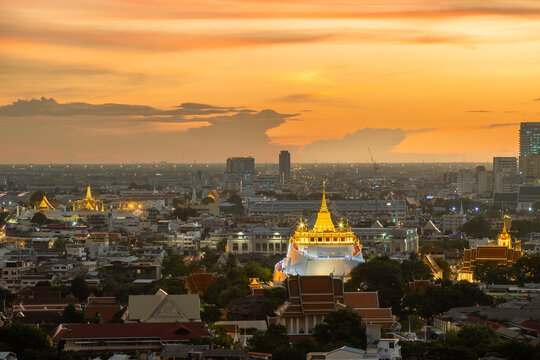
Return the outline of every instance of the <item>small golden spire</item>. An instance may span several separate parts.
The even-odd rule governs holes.
[[[87,189],[86,198],[84,199],[92,199],[91,190],[90,185],[88,185]]]

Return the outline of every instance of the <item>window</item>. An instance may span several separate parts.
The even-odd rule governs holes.
[[[269,251],[272,252],[274,251],[274,244],[270,243],[269,246]]]
[[[389,344],[389,348],[393,349],[394,347],[394,342],[390,342]]]
[[[242,246],[242,251],[247,251],[248,249],[248,245],[247,243],[243,243]]]
[[[238,251],[238,243],[233,243],[233,251]]]
[[[262,247],[263,252],[267,252],[267,245],[268,244],[264,243],[263,242]]]
[[[261,251],[261,245],[262,244],[258,243],[256,245],[256,251],[259,252]]]

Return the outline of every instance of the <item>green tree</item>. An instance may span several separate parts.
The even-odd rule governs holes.
[[[262,281],[270,281],[272,278],[272,270],[262,266],[260,263],[254,262],[250,262],[244,266],[244,271],[247,276],[251,278],[258,278]]]
[[[401,308],[401,300],[404,294],[404,280],[401,271],[401,267],[399,262],[392,260],[387,257],[374,257],[366,262],[358,265],[350,272],[351,279],[344,284],[347,291],[359,291],[363,290],[370,291],[378,291],[381,307],[392,307],[394,313],[399,313]]]
[[[225,238],[219,239],[216,245],[216,250],[219,252],[225,252],[228,240]]]
[[[259,332],[255,333],[249,341],[249,348],[253,351],[271,353],[274,355],[273,358],[278,358],[276,355],[285,350],[287,351],[290,350],[289,339],[287,335],[286,329],[283,325],[277,324],[270,324],[268,327],[266,332]]]
[[[147,294],[152,295],[156,293],[160,288],[166,292],[171,295],[176,294],[186,294],[187,292],[184,286],[184,282],[180,280],[176,279],[169,279],[163,278],[152,282],[152,283],[146,292]]]
[[[90,289],[83,276],[77,276],[72,280],[71,287],[71,291],[74,296],[78,298],[81,302],[85,300],[90,294]]]
[[[449,280],[451,275],[452,275],[452,271],[450,266],[449,263],[444,260],[440,258],[435,258],[435,261],[436,263],[443,272],[443,279],[445,280]]]
[[[494,261],[486,261],[484,262],[477,262],[473,276],[475,279],[485,283],[492,284],[506,284],[510,282],[512,277],[511,270],[513,269],[506,266],[502,266],[498,264]]]
[[[74,305],[73,304],[69,304],[64,310],[63,317],[63,321],[66,323],[84,323],[85,321],[85,316],[84,312],[80,311],[77,311]]]
[[[47,224],[51,222],[44,214],[40,212],[36,212],[31,219],[31,222],[39,225],[43,225]]]
[[[171,254],[164,257],[162,263],[162,272],[165,277],[169,276],[174,277],[183,276],[188,274],[186,265],[185,265],[183,257],[177,254]]]
[[[29,199],[29,203],[30,207],[33,207],[38,205],[42,200],[45,195],[46,194],[42,191],[40,190],[33,192]]]
[[[275,311],[278,307],[284,303],[287,297],[287,290],[283,287],[274,287],[270,289],[265,289],[264,292],[265,300],[262,306],[264,311],[267,316],[273,316]]]
[[[202,198],[201,204],[205,205],[210,204],[216,203],[215,202],[215,200],[211,197],[208,196],[203,199]]]
[[[0,304],[4,305],[4,300],[5,302],[5,306],[8,307],[10,306],[17,297],[18,296],[12,293],[8,290],[4,288],[0,288]]]
[[[0,328],[0,350],[5,351],[11,351],[17,354],[18,358],[23,360],[28,359],[37,359],[42,352],[44,358],[47,353],[52,352],[52,342],[49,336],[42,330],[32,325],[16,322],[14,323],[8,324]]]
[[[313,337],[321,346],[327,350],[334,349],[343,346],[349,346],[362,349],[366,347],[366,331],[360,316],[353,311],[348,309],[341,309],[339,310],[330,312],[323,322],[315,327],[313,331]]]
[[[412,259],[410,260],[405,260],[400,264],[402,274],[404,281],[409,282],[415,280],[428,280],[432,279],[432,275],[429,266],[422,261],[418,259]]]
[[[67,244],[71,244],[71,241],[62,237],[60,237],[54,241],[53,248],[61,250],[65,250]]]
[[[173,218],[177,218],[183,221],[185,221],[190,217],[194,217],[198,216],[198,214],[196,210],[190,207],[177,207],[171,214],[172,219]]]
[[[0,227],[1,227],[7,224],[7,223],[10,218],[10,213],[7,211],[0,211]]]
[[[221,311],[217,306],[211,305],[206,305],[202,307],[201,316],[201,320],[205,322],[206,323],[214,323],[220,320],[222,316],[222,312]]]
[[[459,229],[459,231],[466,233],[468,237],[475,238],[494,238],[496,235],[496,231],[492,230],[489,224],[483,216],[478,216],[463,224]]]
[[[519,258],[514,264],[512,268],[512,272],[519,284],[530,283],[540,283],[540,254],[533,254],[531,255],[526,255]]]

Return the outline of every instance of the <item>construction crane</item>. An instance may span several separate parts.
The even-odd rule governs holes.
[[[372,153],[370,149],[370,147],[368,147],[368,149],[371,159],[371,161],[373,165],[374,171],[374,173],[376,176],[379,169],[379,166],[374,159]]]

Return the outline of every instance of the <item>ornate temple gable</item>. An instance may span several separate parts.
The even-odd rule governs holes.
[[[188,317],[172,299],[167,295],[158,306],[144,318],[140,321],[145,322],[152,321],[152,319],[160,319],[167,318],[178,319],[176,318],[188,319]]]
[[[43,197],[40,203],[37,208],[37,209],[42,210],[55,210],[55,209],[50,203],[44,194]]]

